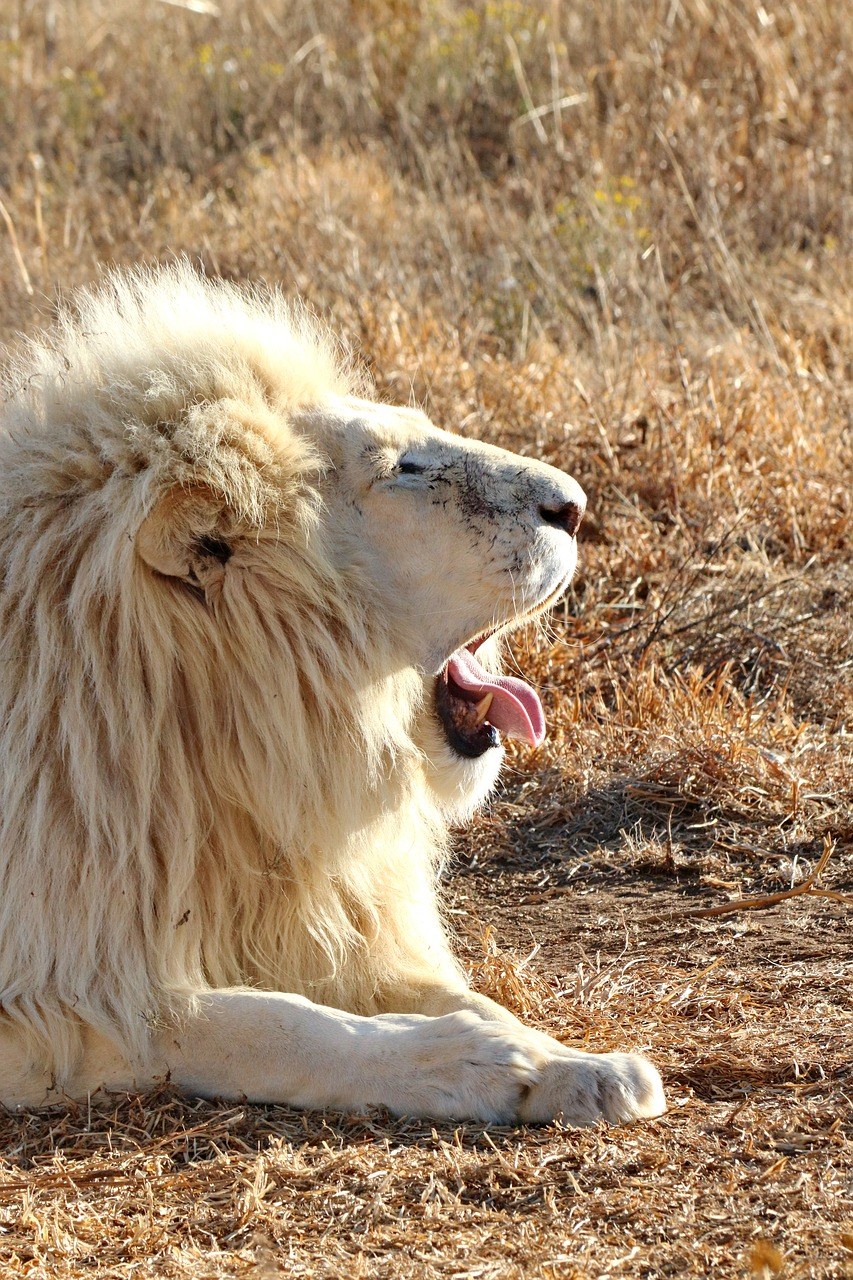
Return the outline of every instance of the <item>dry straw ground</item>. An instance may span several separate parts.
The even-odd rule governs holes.
[[[477,980],[544,1027],[598,1049],[632,1045],[652,1053],[666,1074],[672,1111],[657,1123],[618,1131],[492,1130],[180,1102],[169,1096],[0,1119],[0,1271],[4,1277],[473,1276],[482,1277],[853,1276],[853,972],[851,748],[853,729],[853,452],[848,413],[851,109],[849,9],[833,0],[552,0],[350,0],[4,0],[0,8],[0,323],[4,339],[34,327],[63,289],[96,276],[102,264],[193,255],[209,272],[279,281],[333,317],[371,367],[382,396],[423,401],[438,421],[568,466],[590,491],[580,579],[545,635],[521,637],[516,658],[542,685],[553,731],[537,754],[518,752],[486,821],[461,837],[448,903]],[[824,850],[829,857],[810,891],[763,909],[702,917],[684,912],[804,885]]]

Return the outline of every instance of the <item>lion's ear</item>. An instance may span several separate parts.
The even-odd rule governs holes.
[[[161,498],[142,523],[137,536],[137,548],[142,560],[159,574],[206,586],[221,578],[232,551],[230,522],[222,500],[204,486],[171,490]]]

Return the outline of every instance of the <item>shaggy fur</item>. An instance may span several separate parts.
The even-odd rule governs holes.
[[[390,412],[357,400],[354,377],[322,329],[276,295],[211,284],[182,268],[112,277],[64,313],[48,336],[26,348],[7,376],[0,450],[0,630],[0,1033],[0,1100],[37,1101],[45,1081],[73,1090],[118,1082],[80,1073],[91,1036],[114,1047],[128,1068],[118,1079],[143,1080],[157,1034],[198,1017],[207,992],[282,991],[352,1014],[424,1011],[423,991],[466,992],[440,920],[436,888],[448,814],[470,810],[494,781],[501,752],[489,763],[452,761],[429,705],[433,672],[404,651],[405,624],[389,604],[387,577],[363,534],[361,498],[340,479],[369,449],[351,457],[353,431],[324,429],[328,420]],[[283,1088],[285,1102],[314,1096]],[[441,660],[477,628],[455,636]]]

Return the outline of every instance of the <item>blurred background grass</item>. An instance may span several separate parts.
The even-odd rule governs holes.
[[[594,5],[502,0],[463,5],[443,0],[353,0],[340,4],[262,2],[8,0],[0,34],[0,181],[17,219],[31,225],[39,187],[44,240],[29,243],[28,264],[38,284],[69,280],[69,258],[87,263],[173,248],[205,253],[226,273],[277,272],[328,305],[327,291],[363,308],[367,291],[465,315],[492,350],[515,356],[535,337],[609,357],[632,336],[681,337],[681,326],[697,327],[704,339],[752,329],[775,358],[807,371],[836,370],[843,336],[851,148],[848,14],[842,4],[733,4],[720,0],[610,1]]]

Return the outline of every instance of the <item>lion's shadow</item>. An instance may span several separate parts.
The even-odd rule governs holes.
[[[744,847],[760,840],[768,848],[779,844],[778,814],[769,812],[765,816],[738,804],[736,794],[721,797],[689,774],[689,762],[678,756],[639,769],[628,761],[624,770],[601,785],[582,791],[571,785],[554,765],[542,770],[535,790],[526,775],[511,776],[493,805],[486,841],[475,829],[460,834],[454,875],[466,876],[488,860],[521,871],[549,863],[549,882],[555,886],[575,878],[579,864],[591,859],[608,862],[607,854],[631,856],[620,864],[624,879],[678,875],[679,888],[688,892],[699,868],[691,860],[707,852],[719,832],[728,832],[727,846],[733,848],[739,831],[744,833]],[[813,842],[785,846],[788,853],[813,851]],[[483,848],[491,838],[494,849]],[[760,836],[756,828],[767,828]]]

